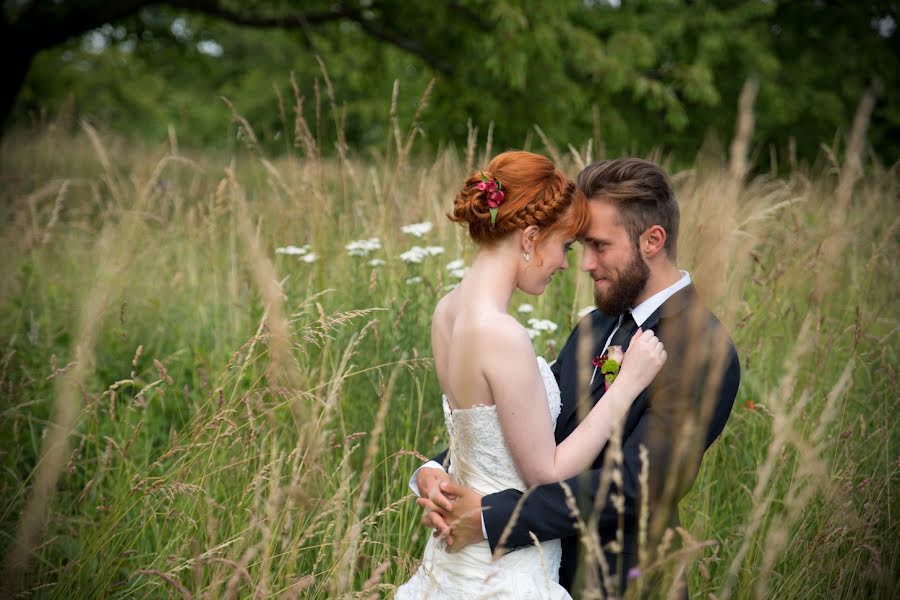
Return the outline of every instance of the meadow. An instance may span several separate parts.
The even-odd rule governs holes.
[[[318,147],[314,127],[301,119],[286,124],[291,153],[269,157],[256,146],[251,124],[235,116],[244,149],[237,153],[181,151],[174,130],[165,144],[138,145],[83,123],[74,134],[62,126],[5,136],[0,151],[3,262],[0,266],[0,487],[5,596],[43,598],[384,598],[415,569],[427,535],[406,481],[421,461],[445,447],[439,392],[430,359],[429,321],[432,309],[475,254],[465,232],[445,217],[459,183],[493,154],[490,133],[471,129],[468,146],[416,153],[417,129],[389,117],[392,133],[381,150],[358,154],[339,139],[334,153]],[[679,266],[692,272],[701,294],[729,329],[742,359],[743,381],[729,424],[706,456],[697,481],[680,506],[691,592],[694,598],[896,598],[898,591],[900,433],[897,420],[899,172],[865,150],[865,101],[854,125],[812,165],[751,155],[753,126],[743,121],[728,153],[710,146],[689,168],[673,168],[665,155],[650,157],[670,167],[683,214]],[[577,248],[568,270],[543,297],[515,296],[514,313],[533,328],[537,353],[552,359],[591,299],[590,281],[578,271]],[[546,140],[539,147],[573,176],[595,157],[592,142],[558,149]]]

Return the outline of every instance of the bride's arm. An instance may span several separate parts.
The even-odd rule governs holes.
[[[520,474],[528,487],[569,478],[589,468],[609,438],[613,429],[624,416],[637,396],[648,386],[665,361],[665,353],[660,342],[650,331],[636,334],[631,343],[618,376],[604,395],[573,433],[557,446],[545,390],[530,340],[523,328],[501,323],[484,339],[484,372],[493,394],[502,431]]]

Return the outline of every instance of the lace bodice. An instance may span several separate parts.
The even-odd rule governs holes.
[[[513,458],[504,438],[495,406],[478,406],[470,408],[451,410],[445,396],[442,401],[446,425],[450,441],[450,460],[449,473],[459,482],[475,489],[484,495],[510,488],[522,490],[526,487],[517,470]],[[548,363],[542,358],[538,358],[538,364],[547,396],[552,430],[561,411],[559,388]]]

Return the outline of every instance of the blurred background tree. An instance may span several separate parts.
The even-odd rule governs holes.
[[[530,144],[538,124],[552,141],[579,145],[590,139],[605,154],[644,153],[655,147],[689,162],[706,141],[731,137],[738,94],[746,78],[755,77],[760,83],[756,142],[768,161],[770,146],[785,161],[784,150],[792,146],[800,158],[814,158],[821,144],[847,128],[861,94],[875,81],[881,90],[870,130],[871,144],[882,161],[893,163],[900,155],[897,2],[682,0],[448,0],[420,3],[397,0],[367,0],[290,2],[286,0],[123,0],[119,2],[10,0],[4,1],[0,37],[10,60],[1,106],[8,127],[30,126],[61,115],[91,119],[118,133],[150,140],[162,139],[171,124],[183,144],[228,147],[236,143],[227,98],[255,129],[261,143],[271,151],[287,148],[284,130],[293,131],[291,73],[306,98],[302,108],[308,121],[319,124],[320,147],[329,148],[333,132],[317,55],[322,58],[335,88],[349,144],[374,149],[385,143],[393,81],[400,81],[398,117],[410,119],[429,80],[438,79],[423,125],[427,144],[465,143],[468,119],[484,133],[493,123],[494,150]]]

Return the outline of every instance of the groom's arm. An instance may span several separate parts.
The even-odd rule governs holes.
[[[542,541],[578,535],[577,522],[570,507],[573,500],[577,503],[582,521],[588,521],[588,511],[597,506],[598,529],[614,531],[619,522],[619,514],[610,497],[620,492],[624,498],[623,515],[626,521],[635,521],[640,507],[641,446],[648,450],[648,505],[656,523],[667,523],[670,510],[676,509],[678,500],[691,486],[699,468],[703,452],[719,434],[730,412],[738,387],[740,372],[737,354],[730,344],[725,366],[718,369],[722,376],[704,435],[694,435],[700,447],[677,462],[673,461],[673,453],[679,448],[678,439],[685,417],[685,405],[694,405],[693,415],[699,414],[706,377],[696,377],[696,384],[686,389],[685,382],[676,378],[668,385],[653,390],[649,406],[623,445],[622,484],[620,489],[613,483],[599,503],[596,498],[603,475],[603,469],[596,469],[565,481],[568,491],[559,483],[536,486],[526,495],[516,490],[507,490],[486,496],[482,500],[485,529],[493,552],[500,546],[510,550],[532,544],[531,531]],[[504,538],[504,531],[518,507],[515,521]]]

